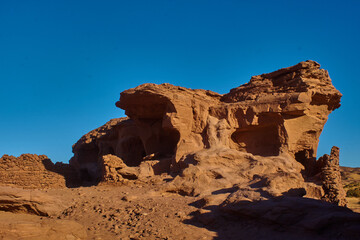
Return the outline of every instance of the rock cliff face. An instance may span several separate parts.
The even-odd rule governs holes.
[[[262,156],[275,156],[285,152],[289,153],[299,161],[306,165],[311,163],[305,162],[315,158],[319,137],[325,123],[330,112],[340,106],[341,94],[333,86],[326,70],[320,69],[320,65],[312,61],[306,61],[291,67],[282,69],[272,73],[252,77],[249,83],[231,90],[229,94],[221,95],[209,91],[188,89],[167,84],[158,85],[152,84],[146,84],[123,92],[117,106],[124,109],[129,117],[134,120],[139,129],[140,136],[147,154],[158,152],[162,154],[176,155],[176,163],[186,153],[207,148],[225,147]]]
[[[149,168],[157,169],[148,175],[170,173],[176,176],[169,186],[169,190],[189,195],[208,194],[217,190],[227,188],[235,190],[241,189],[245,192],[257,192],[250,198],[257,199],[286,194],[319,198],[325,197],[321,178],[317,176],[320,170],[316,161],[316,154],[319,137],[330,113],[340,106],[341,94],[332,84],[327,71],[320,68],[319,64],[313,61],[308,61],[270,73],[252,77],[250,82],[232,90],[227,94],[221,95],[210,91],[189,89],[168,84],[146,84],[124,91],[116,105],[124,110],[128,118],[114,119],[103,126],[85,135],[73,146],[74,156],[70,163],[90,178],[97,179],[110,179],[106,175],[113,179],[118,179],[113,175],[120,174],[119,179],[123,178],[121,171],[117,171],[114,161],[107,162],[105,172],[103,155],[111,154],[120,158],[121,163],[131,168],[138,168],[146,163]],[[339,171],[335,167],[325,171]]]

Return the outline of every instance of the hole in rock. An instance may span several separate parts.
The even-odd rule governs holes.
[[[162,131],[160,135],[159,148],[160,155],[165,156],[171,156],[175,154],[177,145],[179,141],[180,137],[180,135],[178,131],[174,129],[162,129]]]
[[[144,147],[142,142],[140,138],[135,136],[130,137],[122,138],[121,138],[118,144],[117,154],[116,155],[120,157],[124,162],[127,166],[133,167],[135,166],[139,166],[141,162],[146,155]]]
[[[92,176],[89,172],[87,168],[84,168],[80,169],[80,178],[84,183],[84,181],[86,182],[90,182],[94,180],[94,176]]]
[[[167,157],[175,154],[177,144],[180,138],[179,132],[173,128],[169,118],[166,114],[176,112],[176,110],[172,102],[168,98],[154,94],[144,94],[140,97],[135,97],[133,98],[129,97],[121,99],[125,107],[126,114],[135,121],[139,136],[142,141],[146,155],[155,154],[160,157]]]
[[[114,149],[111,147],[109,147],[109,152],[108,150],[109,154],[110,154],[114,155],[115,153]]]
[[[176,129],[168,127],[163,127],[163,119],[138,119],[138,123],[139,133],[141,139],[146,153],[146,155],[152,154],[156,154],[160,157],[166,157],[173,156],[176,151],[177,144],[180,138],[180,133]]]
[[[281,146],[278,125],[253,126],[241,129],[239,129],[232,134],[231,138],[238,146],[240,150],[244,150],[249,153],[256,155],[267,156],[274,156],[279,155]]]
[[[312,155],[314,155],[314,151],[311,149],[305,149],[295,153],[295,159],[305,167],[305,172],[304,170],[303,175],[305,175],[310,176],[314,174],[316,170],[316,158]]]

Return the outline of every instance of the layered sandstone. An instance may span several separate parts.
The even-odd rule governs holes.
[[[80,224],[75,221],[54,219],[46,218],[41,217],[32,215],[6,212],[0,212],[0,239],[13,240],[25,239],[29,240],[84,240],[89,239],[87,235],[86,229]]]
[[[59,163],[54,164],[46,155],[27,154],[22,154],[21,156],[17,157],[7,155],[3,155],[0,159],[0,185],[9,185],[20,186],[24,188],[63,188],[67,186],[73,186],[77,184],[77,173],[72,167],[67,164]]]
[[[250,82],[232,90],[227,94],[223,95],[203,90],[193,90],[166,84],[157,85],[153,84],[146,84],[123,92],[117,106],[124,109],[127,115],[136,122],[147,155],[156,152],[164,154],[176,155],[175,161],[178,162],[183,155],[193,151],[217,147],[225,147],[262,156],[275,156],[286,151],[305,165],[312,164],[307,162],[316,157],[316,151],[320,134],[330,112],[339,107],[341,95],[333,86],[326,70],[320,69],[320,65],[312,61],[306,61],[291,67],[282,69],[272,73],[252,77]]]
[[[147,161],[148,176],[166,173],[176,177],[169,183],[168,190],[188,195],[205,195],[225,188],[232,192],[241,189],[244,193],[249,192],[252,200],[285,195],[305,196],[316,198],[324,198],[327,191],[319,174],[322,170],[316,162],[316,154],[319,137],[330,113],[340,106],[341,93],[333,86],[327,71],[320,68],[319,64],[313,61],[307,61],[270,73],[252,77],[250,82],[232,90],[224,95],[204,90],[196,90],[165,84],[144,84],[121,93],[120,99],[115,105],[125,110],[127,118],[115,119],[83,136],[73,147],[74,156],[70,163],[91,179],[118,181],[124,178],[124,171],[133,172],[132,179],[139,179],[139,170]],[[104,161],[104,155],[115,155],[112,161]],[[328,171],[339,172],[335,167]],[[148,163],[149,159],[156,163]]]
[[[0,211],[4,211],[16,213],[27,213],[42,216],[53,216],[59,214],[65,208],[61,202],[57,199],[46,194],[38,190],[22,189],[23,188],[4,186],[0,186]]]

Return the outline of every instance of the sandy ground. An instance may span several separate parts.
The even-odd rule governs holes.
[[[191,197],[186,197],[170,193],[155,191],[149,186],[105,186],[84,187],[73,189],[47,190],[46,192],[61,199],[63,202],[71,204],[56,218],[67,220],[73,220],[83,225],[87,230],[89,239],[213,239],[217,233],[193,225],[184,223],[192,218],[192,214],[198,209],[190,205],[198,199]]]
[[[11,231],[4,232],[0,231],[0,239],[9,239],[38,240],[39,232],[45,227],[54,225],[58,228],[49,228],[48,231],[59,231],[59,234],[52,234],[56,238],[42,238],[47,240],[56,239],[64,239],[69,240],[84,239],[178,239],[274,239],[269,237],[276,233],[276,238],[293,238],[298,230],[280,229],[248,219],[242,221],[224,218],[219,215],[213,214],[212,210],[197,207],[202,198],[198,197],[182,196],[178,194],[166,192],[161,184],[154,184],[133,182],[123,185],[103,185],[74,188],[41,190],[47,194],[59,200],[63,205],[62,211],[52,217],[42,217],[34,215],[18,213],[0,212],[0,227],[12,225]],[[351,169],[344,169],[344,185],[357,181],[358,172]],[[87,237],[83,238],[75,238],[69,235],[62,238],[58,235],[68,231],[69,223],[73,232],[81,233],[81,229],[85,229]],[[348,207],[360,213],[360,198],[348,198]],[[21,233],[24,237],[20,238],[14,233]]]
[[[340,167],[341,169],[341,173],[342,181],[345,191],[355,188],[360,188],[360,168]],[[347,197],[348,204],[348,208],[352,209],[353,211],[358,212],[360,213],[360,197],[356,198],[357,197]]]

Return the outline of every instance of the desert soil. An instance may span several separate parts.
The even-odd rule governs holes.
[[[51,216],[57,220],[72,220],[84,226],[87,231],[87,239],[198,239],[212,239],[216,236],[215,232],[190,224],[184,222],[191,219],[193,213],[198,209],[190,204],[198,199],[191,197],[181,196],[177,194],[155,191],[149,186],[134,185],[112,186],[101,186],[83,187],[70,189],[55,189],[43,190],[48,194],[57,198],[64,203],[65,210],[57,216]],[[38,220],[39,224],[48,220],[48,218],[25,214],[16,214],[5,212],[0,212],[0,222],[10,218],[17,218],[22,219],[31,218],[30,221]]]
[[[271,234],[275,230],[267,228],[256,222],[248,221],[244,222],[234,221],[230,219],[215,219],[220,216],[203,214],[212,211],[197,208],[199,197],[182,196],[178,194],[166,192],[159,184],[142,184],[138,182],[134,183],[130,181],[126,184],[120,185],[102,185],[86,187],[42,190],[46,194],[56,198],[63,203],[63,211],[56,215],[50,217],[42,217],[28,214],[4,212],[0,212],[0,225],[14,223],[13,231],[18,231],[30,232],[35,230],[33,224],[47,226],[52,219],[56,224],[71,221],[75,232],[82,227],[86,229],[87,239],[99,240],[104,239],[244,239],[265,239],[267,234]],[[344,179],[344,185],[358,181],[360,174],[359,169],[347,168],[342,168]],[[359,198],[348,198],[350,209],[359,212]],[[291,233],[284,230],[282,236],[281,229],[276,229],[277,237],[292,237]],[[19,239],[6,232],[0,239]],[[37,239],[34,231],[34,237],[25,234],[25,240]]]
[[[360,188],[360,168],[340,167],[341,171],[341,175],[342,181],[345,191],[356,188]],[[352,209],[353,211],[358,212],[360,213],[360,197],[347,197],[346,199],[348,202],[348,208]]]

